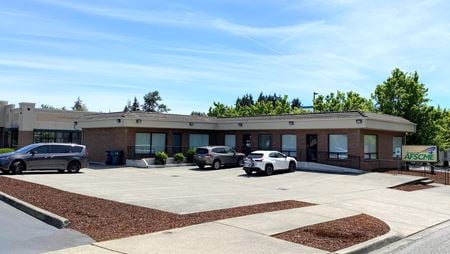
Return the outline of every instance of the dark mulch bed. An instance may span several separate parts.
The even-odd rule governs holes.
[[[299,201],[291,200],[261,204],[182,215],[159,210],[136,206],[108,200],[67,192],[46,186],[18,180],[0,176],[0,191],[15,197],[58,215],[65,217],[70,221],[69,228],[79,231],[88,235],[97,241],[102,241],[120,238],[134,235],[143,234],[181,227],[223,219],[252,214],[309,206],[314,205],[309,203]]]
[[[356,244],[361,243],[376,237],[387,233],[390,229],[388,225],[381,220],[365,214],[358,215],[336,220],[308,226],[281,233],[273,236],[274,237],[288,241],[328,251],[332,252],[352,246]]]
[[[445,172],[441,172],[435,171],[435,173],[433,175],[431,172],[427,171],[423,172],[424,171],[419,171],[405,170],[401,171],[395,170],[382,170],[381,172],[385,173],[394,174],[413,175],[413,176],[426,177],[430,179],[434,180],[435,183],[445,184]]]
[[[435,186],[424,184],[405,184],[407,185],[402,185],[394,187],[391,187],[391,189],[401,190],[403,191],[407,191],[409,192],[418,190],[427,189],[435,187]]]

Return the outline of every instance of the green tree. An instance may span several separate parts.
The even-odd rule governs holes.
[[[207,114],[203,112],[193,111],[191,112],[191,116],[207,116]]]
[[[134,112],[136,111],[140,111],[140,106],[139,102],[135,96],[132,105],[131,103],[130,111]]]
[[[171,110],[164,104],[160,104],[160,101],[162,101],[162,99],[158,91],[151,91],[144,95],[144,103],[142,106],[142,110],[146,112],[156,112],[165,113]]]
[[[58,110],[60,109],[53,106],[46,104],[41,104],[40,108],[43,109],[54,110]]]
[[[371,95],[375,103],[375,111],[382,113],[402,117],[417,124],[416,129],[416,133],[412,134],[406,141],[410,144],[430,144],[434,139],[437,129],[435,124],[435,120],[438,114],[436,109],[427,105],[428,100],[427,96],[428,90],[423,83],[419,82],[419,76],[417,72],[409,73],[405,73],[396,67],[386,81],[376,87],[375,92]]]
[[[80,98],[79,96],[75,102],[74,101],[74,106],[72,108],[73,111],[86,111],[88,110],[86,106]]]
[[[450,112],[445,110],[441,112],[440,111],[440,116],[436,121],[436,129],[437,131],[434,140],[434,144],[438,145],[440,150],[446,150],[450,149]]]
[[[126,105],[125,106],[123,110],[123,112],[129,112],[131,108],[131,102],[132,101],[128,100]]]
[[[332,112],[347,111],[356,110],[369,112],[374,111],[374,106],[371,100],[363,97],[357,93],[352,91],[345,93],[337,90],[336,94],[332,93],[325,96],[321,95],[317,96],[313,103],[314,105],[314,110],[318,112]]]

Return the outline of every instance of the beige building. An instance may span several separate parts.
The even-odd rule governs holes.
[[[89,113],[83,112],[56,110],[39,109],[35,107],[35,103],[29,103],[25,102],[19,103],[18,107],[5,101],[0,101],[0,147],[21,147],[34,142],[66,142],[81,143],[82,135],[81,129],[76,126],[76,119]]]

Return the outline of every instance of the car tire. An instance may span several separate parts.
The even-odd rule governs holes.
[[[198,168],[203,169],[204,169],[205,165],[206,164],[197,164]]]
[[[296,170],[296,166],[295,162],[291,161],[289,164],[289,166],[288,170],[291,172],[295,172]]]
[[[253,172],[251,172],[253,171],[249,169],[245,169],[245,173],[249,176],[251,176]]]
[[[220,169],[221,164],[220,160],[215,160],[212,165],[213,169],[217,170]]]
[[[244,165],[244,161],[241,157],[240,159],[238,159],[237,163],[237,167],[243,167]]]
[[[269,164],[267,164],[265,168],[265,172],[267,176],[268,176],[272,175],[274,170],[273,165]]]
[[[14,161],[10,167],[10,173],[13,174],[21,174],[25,169],[25,165],[23,161],[16,161],[15,163]]]
[[[80,163],[76,161],[73,161],[69,163],[67,167],[67,171],[70,173],[78,173],[81,168],[81,164]]]

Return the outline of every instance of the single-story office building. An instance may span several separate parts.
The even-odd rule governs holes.
[[[308,161],[359,168],[369,170],[378,168],[397,167],[398,163],[395,159],[394,150],[404,144],[406,134],[415,132],[415,124],[403,118],[388,115],[353,111],[349,112],[311,113],[293,115],[223,118],[140,112],[87,114],[82,116],[75,121],[75,128],[82,129],[83,137],[83,143],[88,147],[91,161],[105,161],[105,150],[120,150],[124,152],[126,158],[143,158],[152,156],[155,152],[162,151],[166,152],[170,155],[179,152],[185,153],[189,148],[208,145],[226,145],[234,148],[238,151],[248,153],[255,150],[279,150],[302,161]]]

